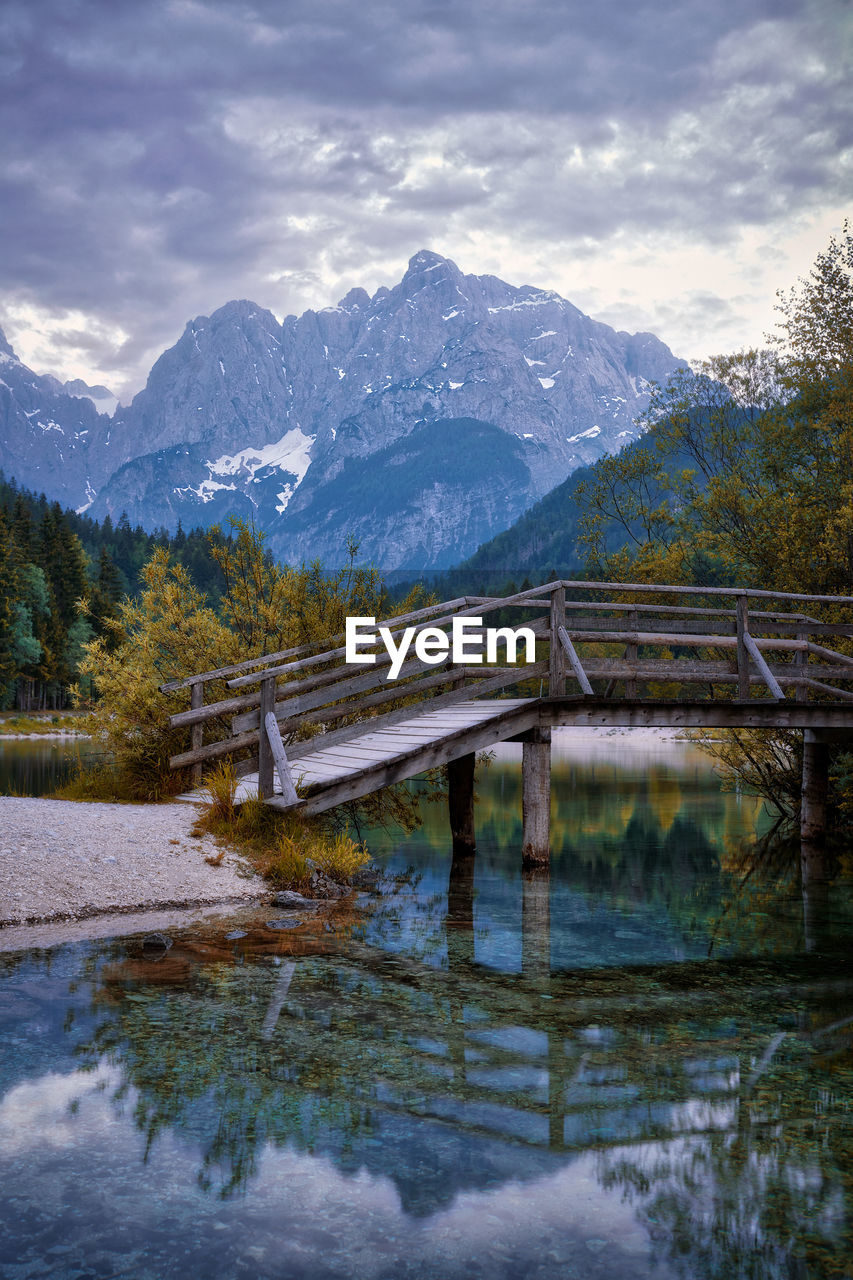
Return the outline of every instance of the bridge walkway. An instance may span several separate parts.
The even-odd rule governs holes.
[[[319,745],[318,749],[303,756],[291,767],[300,800],[295,804],[283,796],[281,777],[276,771],[273,794],[266,798],[270,806],[283,809],[298,807],[305,814],[317,814],[348,800],[357,799],[395,781],[406,779],[524,731],[538,721],[538,699],[504,699],[490,702],[465,701],[437,711],[423,711],[384,729],[371,731],[369,721],[351,737],[330,747]],[[258,795],[258,772],[252,772],[238,784],[237,801]],[[198,800],[199,792],[192,792],[181,798]]]

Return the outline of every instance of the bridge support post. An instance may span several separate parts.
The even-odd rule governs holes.
[[[474,793],[475,753],[469,753],[447,763],[449,815],[453,847],[457,851],[475,850]]]
[[[275,710],[275,677],[266,677],[261,682],[258,787],[259,799],[267,799],[274,794],[274,759],[265,726],[266,715]]]
[[[803,885],[827,879],[828,869],[825,851],[826,813],[828,785],[829,745],[819,732],[805,730],[804,734],[802,787],[801,794],[801,873]]]
[[[546,866],[527,866],[522,873],[522,973],[524,977],[534,981],[547,980],[550,975],[550,868]]]
[[[522,864],[547,865],[550,859],[550,811],[551,733],[550,728],[538,728],[530,731],[523,741],[522,778],[522,809],[523,813]]]
[[[737,596],[736,609],[737,661],[738,685],[738,699],[742,701],[748,700],[750,696],[750,685],[749,654],[744,639],[744,632],[748,630],[748,597],[742,594]]]

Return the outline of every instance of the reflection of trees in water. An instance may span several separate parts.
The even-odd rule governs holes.
[[[447,871],[447,889],[426,893],[415,877],[372,902],[365,917],[345,906],[284,934],[253,927],[237,945],[178,942],[158,965],[133,956],[98,972],[96,1000],[101,1022],[81,1052],[92,1063],[105,1054],[136,1092],[136,1122],[152,1144],[169,1127],[199,1142],[201,1186],[226,1196],[249,1185],[266,1143],[327,1155],[343,1172],[366,1168],[393,1179],[409,1213],[432,1213],[461,1191],[534,1178],[594,1149],[602,1184],[628,1195],[662,1252],[691,1277],[814,1275],[785,1257],[821,1259],[850,1242],[849,1131],[843,1126],[852,1091],[846,1027],[816,1038],[816,1028],[838,1022],[853,996],[832,960],[790,954],[802,946],[802,918],[778,915],[779,873],[774,863],[750,868],[733,857],[741,829],[728,802],[712,798],[701,821],[683,801],[690,783],[680,778],[677,793],[663,780],[614,797],[604,776],[601,795],[583,813],[601,818],[593,835],[575,813],[558,831],[552,872],[520,876],[519,843],[484,841],[480,854],[450,850],[446,829],[420,837],[433,872]],[[566,884],[630,909],[635,901],[658,904],[681,926],[724,930],[711,961],[552,973],[550,962],[555,890]],[[475,948],[475,871],[513,884],[522,939],[521,973],[505,974],[477,963]],[[759,943],[766,955],[759,961],[716,959],[726,950]],[[477,827],[498,821],[487,805]],[[726,903],[740,885],[736,910]]]
[[[851,1097],[850,1022],[843,1022],[853,991],[830,960],[806,956],[549,974],[545,961],[549,936],[547,875],[531,878],[526,916],[526,962],[520,975],[494,973],[475,964],[471,942],[474,884],[471,855],[454,858],[444,920],[447,968],[367,946],[345,912],[343,938],[319,920],[282,936],[254,927],[239,944],[178,942],[157,964],[137,954],[99,970],[96,993],[101,1024],[81,1052],[87,1062],[107,1056],[135,1091],[135,1120],[151,1145],[163,1129],[175,1128],[201,1145],[200,1185],[225,1196],[248,1185],[267,1142],[325,1154],[346,1172],[366,1167],[393,1179],[409,1212],[430,1214],[460,1191],[512,1180],[534,1179],[585,1150],[595,1150],[603,1186],[623,1189],[663,1252],[692,1277],[800,1274],[786,1269],[788,1255],[820,1259],[850,1241],[850,1130],[844,1124]]]
[[[600,1154],[597,1173],[604,1188],[619,1188],[636,1207],[658,1248],[680,1274],[698,1280],[729,1280],[733,1276],[750,1276],[756,1280],[843,1275],[853,1255],[853,1133],[849,1124],[851,1074],[833,1087],[802,1069],[807,1046],[790,1039],[787,1054],[778,1034],[766,1046],[775,1052],[770,1070],[755,1085],[756,1066],[742,1055],[740,1087],[726,1114],[709,1115],[709,1132],[660,1144]]]
[[[628,914],[641,905],[661,911],[687,942],[704,939],[710,953],[763,950],[788,951],[802,946],[805,928],[809,947],[819,946],[824,936],[853,928],[850,895],[827,893],[821,884],[803,894],[799,882],[799,844],[770,822],[760,798],[721,790],[706,768],[682,771],[658,763],[634,772],[605,764],[591,768],[555,762],[552,802],[552,881]],[[477,815],[479,874],[517,881],[520,896],[521,791],[519,770],[493,765],[479,781]],[[449,857],[446,824],[433,816],[417,839],[439,863]]]
[[[605,764],[578,766],[555,760],[553,769],[551,867],[553,880],[581,893],[607,898],[616,909],[632,910],[639,903],[664,910],[676,926],[691,933],[714,924],[720,912],[719,867],[728,850],[753,838],[762,805],[758,799],[720,792],[718,783],[706,767],[682,770],[654,763],[634,771]],[[517,878],[521,840],[521,782],[519,769],[493,764],[478,781],[476,819],[479,873]],[[418,850],[429,849],[436,860],[450,856],[445,815],[427,811],[425,827],[417,836]]]

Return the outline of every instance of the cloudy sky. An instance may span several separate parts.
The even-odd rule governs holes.
[[[142,385],[151,363],[192,317],[244,296],[282,315],[336,302],[354,284],[372,290],[399,280],[409,256],[426,246],[453,258],[463,270],[556,289],[587,312],[621,328],[653,330],[682,356],[697,357],[758,342],[773,322],[774,293],[803,274],[853,204],[852,4],[843,0],[334,0],[0,0],[0,323],[23,359],[41,371],[107,382],[126,399]]]

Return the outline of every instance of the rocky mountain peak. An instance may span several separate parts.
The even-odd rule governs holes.
[[[411,299],[426,289],[453,288],[463,281],[464,277],[455,263],[451,260],[428,250],[422,250],[410,259],[407,269],[399,286],[400,292]]]
[[[353,287],[338,304],[338,308],[345,311],[359,311],[364,310],[369,307],[371,300],[369,295],[365,289],[360,287]]]
[[[2,329],[0,329],[0,355],[4,356],[12,360],[17,361],[17,357],[12,347],[8,342]]]
[[[357,531],[363,556],[384,568],[443,566],[465,557],[575,469],[637,437],[636,415],[647,405],[649,382],[664,380],[679,362],[654,335],[620,333],[589,318],[554,291],[461,272],[455,262],[425,248],[412,257],[401,280],[391,288],[352,288],[339,304],[278,320],[271,312],[244,298],[190,321],[177,343],[155,362],[144,389],[111,419],[99,419],[91,403],[16,365],[7,343],[2,378],[18,388],[11,397],[0,387],[0,421],[9,402],[5,452],[0,431],[0,466],[26,484],[116,518],[126,509],[131,521],[152,527],[210,525],[239,513],[266,531],[271,552],[291,563],[318,557],[339,564],[348,532]]]

